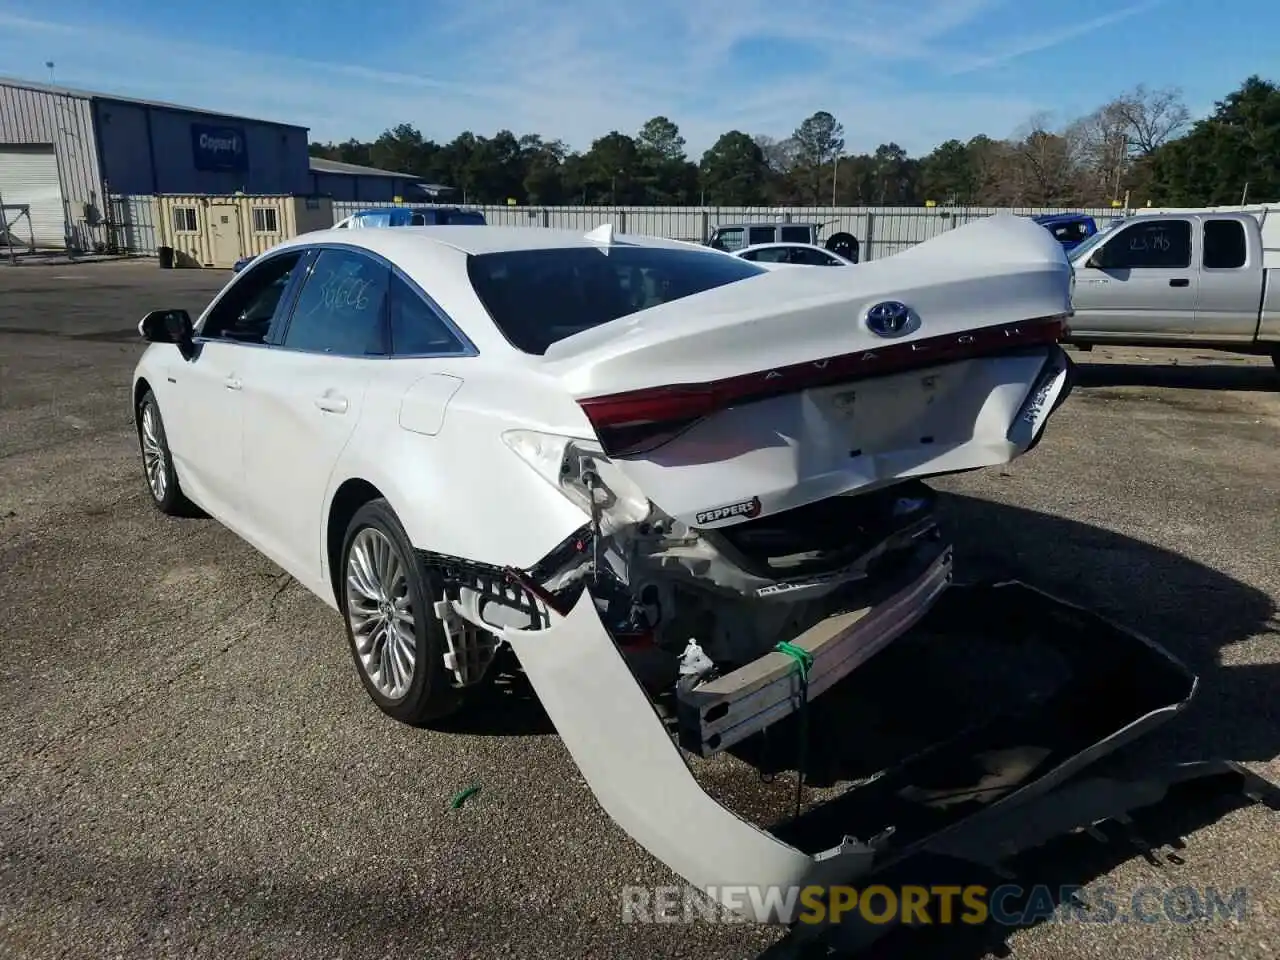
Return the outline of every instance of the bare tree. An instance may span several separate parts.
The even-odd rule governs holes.
[[[1130,158],[1147,158],[1166,142],[1179,136],[1189,126],[1190,112],[1183,101],[1180,91],[1175,88],[1148,89],[1145,85],[1140,85],[1103,106],[1100,111],[1112,113],[1115,122],[1124,129]]]
[[[753,138],[756,144],[760,149],[769,168],[775,172],[781,174],[789,173],[798,163],[799,145],[791,138],[781,139],[761,134]]]
[[[1041,113],[1032,117],[1021,134],[1013,143],[1010,151],[1011,183],[1018,205],[1043,206],[1064,206],[1076,204],[1081,196],[1081,159],[1083,143],[1079,126],[1074,124],[1062,131],[1054,131],[1049,115]]]

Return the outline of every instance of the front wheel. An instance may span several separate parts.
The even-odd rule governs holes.
[[[167,441],[167,437],[157,401],[153,392],[148,388],[138,407],[138,431],[145,476],[153,505],[163,513],[170,516],[192,516],[197,510],[181,489]]]
[[[339,596],[353,659],[366,691],[383,713],[409,725],[421,726],[455,712],[461,701],[460,692],[452,686],[444,662],[446,642],[443,628],[432,607],[439,596],[430,573],[412,547],[396,515],[387,502],[380,499],[361,506],[348,525],[341,557],[342,578]]]

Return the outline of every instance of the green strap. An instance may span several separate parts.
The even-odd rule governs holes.
[[[814,663],[814,658],[808,650],[784,640],[775,646],[774,650],[789,657],[794,661],[803,680],[807,682],[809,673]]]
[[[462,790],[455,794],[450,803],[450,809],[459,809],[466,800],[481,790],[481,786],[471,786]]]
[[[790,642],[783,641],[775,645],[774,650],[790,658],[796,665],[796,669],[799,674],[801,686],[798,713],[798,732],[799,736],[797,764],[796,792],[793,818],[798,819],[802,810],[803,788],[806,776],[808,731],[808,683],[809,673],[814,663],[813,655],[806,649]]]

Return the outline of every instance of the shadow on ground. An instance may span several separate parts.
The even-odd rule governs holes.
[[[1280,392],[1280,371],[1270,365],[1211,364],[1092,363],[1078,353],[1071,356],[1076,364],[1078,387],[1142,387],[1254,392]]]
[[[940,501],[945,524],[955,532],[957,578],[962,581],[1018,579],[1133,628],[1159,643],[1201,678],[1198,692],[1188,708],[1166,725],[1083,772],[1128,778],[1166,769],[1172,764],[1206,760],[1271,761],[1280,751],[1280,665],[1222,666],[1221,649],[1254,636],[1277,631],[1276,606],[1268,595],[1187,558],[1111,532],[1057,517],[954,494]],[[1009,865],[1025,890],[1039,883],[1055,891],[1097,880],[1125,861],[1144,854],[1127,838],[1106,845],[1075,835],[1028,852]],[[1239,789],[1215,788],[1208,780],[1179,790],[1176,800],[1145,810],[1140,827],[1146,847],[1178,846],[1186,836],[1248,802]],[[1008,938],[1018,926],[989,924],[975,928],[895,928],[873,947],[872,956],[975,958],[1006,953]],[[924,854],[903,861],[901,882],[925,885],[980,883],[994,889],[1003,880],[971,862]],[[1116,704],[1083,704],[1079,716],[1083,728]],[[907,728],[920,723],[912,690],[903,690],[902,709],[913,713]],[[838,771],[865,775],[885,760],[872,749],[864,769]],[[852,738],[867,727],[844,726]],[[791,825],[773,826],[785,837]],[[1051,911],[1062,902],[1056,896],[1046,909]],[[814,956],[855,956],[819,951]],[[764,956],[793,956],[781,949]],[[957,669],[956,684],[969,682]],[[866,836],[852,823],[848,832]],[[1025,926],[1046,920],[1041,914]]]

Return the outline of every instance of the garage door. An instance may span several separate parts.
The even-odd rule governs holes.
[[[0,201],[8,208],[16,204],[29,204],[30,225],[24,217],[14,222],[18,215],[10,209],[5,210],[6,220],[11,222],[16,243],[27,243],[33,231],[37,246],[63,248],[66,242],[65,209],[54,151],[51,145],[0,145]]]

